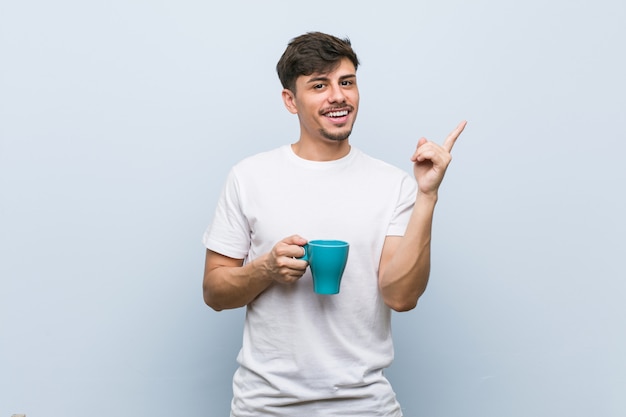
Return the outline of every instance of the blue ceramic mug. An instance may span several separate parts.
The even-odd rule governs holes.
[[[338,240],[311,240],[303,248],[305,252],[300,259],[308,261],[312,274],[314,287],[314,291],[319,294],[335,294],[339,293],[341,280],[347,262],[349,250],[349,245],[347,242]]]

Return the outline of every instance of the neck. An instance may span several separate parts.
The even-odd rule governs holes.
[[[348,139],[342,140],[337,140],[309,141],[302,137],[301,137],[299,141],[291,145],[293,152],[300,158],[313,161],[328,161],[337,160],[342,158],[349,154],[351,148]]]

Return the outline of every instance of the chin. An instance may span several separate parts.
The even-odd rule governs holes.
[[[325,138],[332,141],[343,141],[347,140],[350,136],[351,134],[351,130],[350,130],[346,132],[341,132],[333,133],[323,130],[319,133]]]

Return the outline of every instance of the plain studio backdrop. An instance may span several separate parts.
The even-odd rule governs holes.
[[[409,158],[420,135],[439,142],[464,118],[470,122],[453,151],[454,159],[442,187],[434,225],[433,266],[429,288],[414,311],[393,315],[396,360],[387,372],[407,416],[483,417],[626,416],[626,344],[625,223],[626,5],[622,0],[438,1],[345,2],[141,0],[1,1],[0,17],[0,417],[23,412],[29,417],[228,416],[232,378],[241,341],[243,309],[216,313],[203,304],[201,286],[205,248],[200,244],[228,170],[240,158],[297,140],[298,120],[283,108],[275,65],[290,38],[313,29],[350,37],[363,65],[358,71],[362,106],[351,143],[372,155],[410,171]]]

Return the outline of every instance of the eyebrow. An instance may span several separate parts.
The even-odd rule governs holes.
[[[311,78],[306,82],[309,83],[313,83],[321,81],[329,81],[329,77],[322,75]],[[343,81],[343,80],[352,78],[356,78],[356,74],[347,74],[339,77],[339,81]]]

